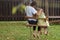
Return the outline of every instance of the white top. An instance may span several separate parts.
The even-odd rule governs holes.
[[[26,6],[25,11],[26,12],[26,16],[31,17],[33,17],[33,14],[36,14],[38,12],[35,10],[36,9],[30,6]],[[27,20],[32,20],[36,21],[36,19],[32,19],[30,18]]]

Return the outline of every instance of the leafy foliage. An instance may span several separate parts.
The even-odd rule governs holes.
[[[16,14],[17,10],[19,10],[22,14],[24,11],[26,6],[23,4],[13,7],[12,8],[12,14]]]

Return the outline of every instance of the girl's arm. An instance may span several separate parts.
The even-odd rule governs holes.
[[[39,9],[41,8],[37,9],[37,15],[40,15],[43,11],[43,9]]]

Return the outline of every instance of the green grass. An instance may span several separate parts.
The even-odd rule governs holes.
[[[30,28],[28,28],[23,24],[26,22],[22,21],[3,21],[1,22],[0,20],[0,40],[29,40],[30,34]],[[48,32],[49,30],[48,37],[47,35],[48,40],[60,40],[60,25],[58,24],[54,24],[52,25],[49,27],[48,28]],[[43,39],[44,35],[41,35],[41,39],[44,40],[44,37]],[[36,38],[36,40],[37,40],[37,39]]]

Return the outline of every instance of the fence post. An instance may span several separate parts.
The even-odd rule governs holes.
[[[48,4],[48,0],[45,0],[45,12],[47,17],[49,16],[48,7],[49,9]]]

